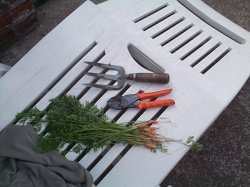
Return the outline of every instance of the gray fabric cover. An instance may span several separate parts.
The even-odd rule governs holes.
[[[41,153],[34,151],[35,147],[38,137],[31,126],[16,126],[10,125],[0,132],[0,187],[81,187],[91,187],[93,183],[92,178],[88,172],[83,168],[78,163],[66,160],[65,158],[55,151],[47,153]]]

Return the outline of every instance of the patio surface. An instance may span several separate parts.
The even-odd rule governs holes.
[[[226,110],[222,114],[211,127],[202,137],[199,142],[204,145],[204,149],[199,153],[195,153],[189,152],[163,182],[161,186],[166,187],[170,185],[174,187],[229,187],[250,186],[250,143],[250,80],[248,80],[242,90]],[[48,2],[37,10],[38,15],[39,25],[35,30],[17,42],[9,49],[4,52],[0,52],[0,63],[13,65],[29,50],[45,35],[52,29],[71,12],[81,4],[81,0],[72,0],[68,1],[62,0],[54,0]],[[250,31],[250,0],[204,0],[204,1],[230,19]]]

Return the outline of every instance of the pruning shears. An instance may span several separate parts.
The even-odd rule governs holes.
[[[122,96],[116,96],[109,99],[107,103],[110,108],[120,110],[130,108],[146,109],[158,107],[165,107],[170,106],[175,104],[175,101],[172,99],[157,99],[158,97],[167,95],[171,93],[172,89],[166,89],[162,90],[153,92],[149,92],[139,91],[139,92],[135,94],[131,94]]]

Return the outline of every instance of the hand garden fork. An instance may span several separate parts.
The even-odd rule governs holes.
[[[126,73],[123,67],[115,65],[98,63],[97,62],[93,62],[85,61],[85,63],[90,64],[88,65],[99,67],[104,69],[116,71],[118,73],[114,75],[109,74],[105,74],[88,72],[87,75],[93,76],[102,79],[104,79],[118,82],[114,85],[109,85],[95,84],[89,83],[91,84],[84,84],[91,87],[93,87],[110,90],[117,90],[122,89],[127,79],[128,80],[133,80],[139,82],[145,82],[156,83],[165,84],[169,82],[169,75],[166,73],[138,73],[126,74]]]

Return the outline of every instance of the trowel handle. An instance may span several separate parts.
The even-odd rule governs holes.
[[[165,84],[169,82],[169,74],[165,73],[134,73],[132,74],[128,74],[127,77],[128,80],[133,80],[138,82],[142,82],[157,83]]]

